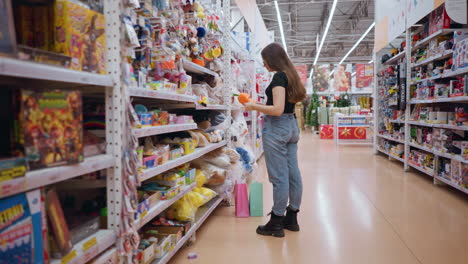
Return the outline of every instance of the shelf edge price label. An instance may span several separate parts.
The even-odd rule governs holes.
[[[77,254],[76,250],[74,250],[72,251],[62,258],[61,263],[62,264],[67,264],[71,263],[76,259],[77,255]]]
[[[98,238],[94,237],[90,239],[83,244],[83,253],[84,251],[86,261],[90,259],[95,255],[97,255],[98,251],[98,244],[97,239]]]
[[[145,218],[148,213],[147,209],[146,211],[142,212],[140,215],[140,219],[141,219]]]

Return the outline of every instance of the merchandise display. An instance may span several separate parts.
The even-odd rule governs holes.
[[[189,240],[193,242],[197,231],[203,223],[220,204],[233,205],[235,183],[250,183],[261,151],[261,114],[244,111],[235,94],[247,93],[254,101],[269,78],[261,78],[262,71],[251,58],[247,48],[231,50],[229,1],[153,1],[123,1],[52,0],[48,1],[10,1],[2,1],[2,46],[0,51],[1,103],[5,106],[0,115],[5,124],[0,161],[0,212],[7,221],[0,231],[4,247],[0,251],[0,263],[166,263]],[[258,216],[263,209],[257,194],[256,208]]]
[[[410,31],[405,33],[407,38],[400,42],[399,49],[392,50],[391,55],[386,48],[376,55],[382,58],[381,64],[377,73],[378,83],[376,100],[378,111],[376,118],[377,139],[375,149],[387,155],[404,163],[405,169],[410,167],[420,171],[434,178],[434,183],[442,182],[462,191],[468,193],[462,182],[462,167],[468,163],[464,156],[464,152],[467,145],[465,111],[466,92],[468,73],[464,58],[467,53],[465,47],[468,34],[466,27],[456,23],[450,19],[443,4],[419,21],[422,27],[412,27]]]

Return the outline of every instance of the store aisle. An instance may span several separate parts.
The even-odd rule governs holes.
[[[233,215],[234,208],[218,208],[197,234],[197,242],[179,253],[171,263],[188,263],[186,257],[189,252],[197,252],[199,264],[222,263],[307,263],[329,264],[333,263],[348,264],[405,264],[413,263],[436,264],[443,263],[458,264],[467,263],[468,255],[466,248],[468,244],[468,197],[448,187],[434,186],[430,177],[417,173],[405,173],[400,163],[388,161],[387,157],[373,154],[371,147],[355,146],[336,147],[332,141],[319,140],[316,135],[304,134],[300,147],[300,165],[303,172],[304,188],[303,206],[300,215],[301,232],[297,233],[287,231],[285,239],[258,236],[255,232],[257,225],[264,223],[266,218],[237,219]],[[271,186],[264,183],[265,195],[265,212],[271,205]],[[261,164],[260,174],[266,183],[266,173]]]

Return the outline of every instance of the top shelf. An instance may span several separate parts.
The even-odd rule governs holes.
[[[113,86],[113,81],[109,76],[105,75],[91,73],[72,70],[50,65],[43,64],[15,59],[7,58],[0,58],[0,75],[4,76],[42,80],[89,85],[104,86]]]
[[[454,32],[458,29],[442,29],[425,38],[419,41],[412,47],[412,51],[414,51],[419,48],[427,44],[433,39],[439,36],[443,36]]]
[[[188,59],[183,59],[183,65],[184,69],[188,72],[199,74],[206,74],[211,75],[216,77],[220,76],[217,73],[199,65],[187,60]]]

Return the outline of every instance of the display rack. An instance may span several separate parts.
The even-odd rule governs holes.
[[[376,152],[388,155],[390,159],[402,161],[405,170],[414,169],[433,178],[434,184],[445,184],[468,194],[467,174],[468,170],[464,167],[468,162],[461,154],[450,153],[445,147],[441,148],[434,142],[443,140],[435,136],[428,141],[424,138],[416,135],[422,131],[428,131],[433,135],[435,129],[443,129],[439,131],[468,131],[468,126],[442,121],[436,121],[428,118],[420,119],[413,116],[417,112],[419,107],[430,109],[444,109],[432,111],[453,111],[453,107],[460,106],[468,101],[465,87],[464,94],[456,94],[456,96],[429,96],[425,98],[419,97],[419,90],[424,91],[423,96],[427,92],[431,93],[430,87],[426,89],[426,85],[433,85],[431,81],[438,85],[444,85],[458,77],[467,77],[468,67],[461,67],[456,69],[454,65],[450,68],[444,67],[443,71],[437,72],[430,71],[427,67],[440,67],[450,59],[458,56],[452,48],[448,48],[443,43],[439,46],[439,37],[453,35],[457,32],[464,32],[468,30],[465,24],[464,28],[448,28],[440,29],[419,40],[413,42],[417,35],[428,28],[414,26],[409,28],[399,39],[404,39],[407,45],[405,49],[383,63],[377,63],[376,79],[379,84],[376,88],[376,120],[375,124],[376,136],[374,148]],[[376,54],[374,61],[378,62],[383,54],[388,54],[393,47],[400,46],[398,39]],[[389,102],[388,89],[395,91],[398,96],[397,104],[393,108]],[[442,168],[442,158],[452,163],[452,167],[446,172],[446,167]],[[422,24],[427,23],[431,19],[430,14],[417,23]],[[382,146],[389,146],[398,152],[400,156],[388,150],[382,149]],[[396,85],[392,80],[396,75],[401,82]],[[453,168],[462,174],[451,175]],[[395,109],[393,113],[385,112],[389,109]],[[449,173],[447,177],[440,176],[445,173]],[[420,144],[416,142],[420,140],[425,143]],[[391,134],[398,134],[398,139]],[[388,67],[394,67],[389,72]],[[391,129],[389,134],[387,128]]]
[[[373,137],[368,136],[367,132],[373,134],[373,117],[364,115],[344,115],[340,113],[336,113],[334,120],[334,139],[336,145],[345,144],[351,144],[355,145],[360,144],[366,144],[364,145],[372,144],[373,140]],[[354,131],[359,130],[360,134],[367,136],[364,138],[355,138],[354,135],[350,138],[343,137],[341,134],[346,130],[350,130],[351,128]],[[347,131],[347,132],[351,134],[351,132]]]

